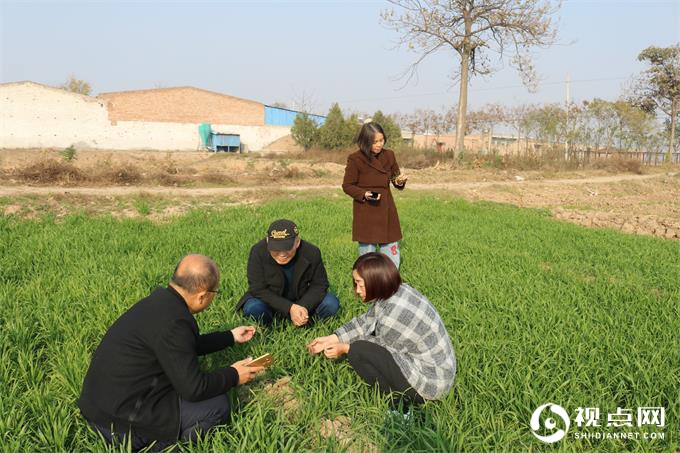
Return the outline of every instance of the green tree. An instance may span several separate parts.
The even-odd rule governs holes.
[[[393,149],[402,144],[402,138],[401,129],[394,119],[391,115],[385,115],[379,110],[373,114],[372,121],[378,123],[383,129],[388,138],[388,147]]]
[[[619,125],[617,132],[617,136],[620,150],[641,150],[647,145],[656,128],[656,124],[654,114],[644,110],[629,102],[620,100],[613,103]]]
[[[347,140],[348,132],[342,112],[338,104],[334,102],[328,113],[325,122],[319,129],[319,142],[320,146],[326,149],[336,149],[348,146]]]
[[[89,96],[91,93],[91,87],[89,83],[83,80],[77,79],[75,75],[71,75],[67,81],[60,87],[67,91],[80,94],[87,95]]]
[[[597,150],[603,146],[607,149],[612,149],[614,140],[620,128],[620,124],[614,103],[597,98],[590,101],[584,101],[585,111],[585,121],[584,128],[588,133],[589,143]]]
[[[343,147],[348,147],[352,146],[355,142],[360,130],[362,125],[359,120],[358,115],[353,114],[345,120],[345,133],[343,136]]]
[[[310,116],[306,113],[298,113],[291,128],[291,134],[293,138],[298,145],[302,146],[305,151],[307,151],[318,142],[319,132],[316,122],[310,118]]]
[[[659,109],[668,116],[670,120],[668,143],[667,160],[671,162],[674,143],[677,116],[680,112],[680,43],[667,48],[649,47],[642,51],[638,56],[638,60],[649,64],[649,68],[639,76],[634,87],[633,102],[647,112],[655,112]]]
[[[671,134],[671,123],[670,118],[667,118],[664,122],[664,131],[667,135]],[[675,130],[673,131],[673,135],[676,136],[680,135],[680,122],[676,121],[674,126]],[[680,152],[680,140],[676,140],[674,144],[674,151],[676,152]]]
[[[564,108],[559,104],[546,104],[534,107],[529,110],[525,117],[525,122],[527,129],[533,133],[535,139],[548,145],[554,145],[563,142],[564,138],[564,125],[566,116]]]
[[[517,68],[525,84],[530,87],[535,86],[537,80],[530,56],[531,47],[549,46],[556,39],[556,26],[550,19],[559,7],[559,0],[554,6],[551,0],[388,0],[400,9],[401,14],[397,14],[394,9],[388,9],[381,14],[383,22],[401,35],[399,43],[406,46],[409,50],[419,51],[420,55],[405,73],[411,77],[416,73],[417,67],[427,56],[440,50],[452,50],[458,55],[458,69],[453,76],[460,81],[456,134],[456,152],[463,152],[469,81],[471,76],[489,74],[494,71],[488,53],[495,53],[502,57],[508,52],[512,52],[511,64]]]

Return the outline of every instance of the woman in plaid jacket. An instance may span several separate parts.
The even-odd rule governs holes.
[[[333,335],[317,338],[306,346],[312,355],[321,352],[328,358],[337,358],[347,353],[350,364],[367,383],[378,386],[382,393],[397,393],[402,395],[407,404],[419,404],[426,400],[438,400],[444,398],[452,387],[456,371],[456,359],[448,333],[437,311],[425,297],[410,286],[403,283],[396,267],[388,257],[380,253],[372,252],[359,257],[352,268],[356,293],[370,306],[366,314],[356,317],[335,331]],[[394,404],[403,397],[395,395]]]

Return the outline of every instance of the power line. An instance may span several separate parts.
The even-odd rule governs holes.
[[[562,0],[564,5],[582,6],[609,5],[616,6],[617,8],[630,6],[633,7],[645,7],[656,6],[665,7],[670,5],[677,6],[677,0],[669,0],[665,1],[661,0],[651,1],[652,0],[638,1],[605,0]]]
[[[378,101],[425,97],[430,96],[451,94],[449,91],[440,91],[436,92],[424,93],[409,95],[395,96],[375,98],[368,98],[337,101],[343,103]],[[585,83],[602,81],[625,80],[629,77],[609,77],[607,78],[580,79],[570,80],[570,83]],[[470,89],[471,92],[490,91],[501,90],[515,88],[524,88],[525,86],[521,84],[511,85],[490,87],[484,88]],[[562,81],[546,82],[539,84],[539,87],[551,85],[559,85],[564,84],[567,80],[560,80]]]

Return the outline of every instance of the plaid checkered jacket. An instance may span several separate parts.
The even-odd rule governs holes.
[[[354,341],[361,340],[370,341],[387,349],[392,355],[407,381],[425,399],[435,400],[445,397],[452,387],[456,371],[456,360],[451,341],[444,325],[436,310],[424,296],[408,285],[402,284],[394,295],[389,299],[372,303],[366,314],[354,318],[335,332],[341,342],[350,344]]]

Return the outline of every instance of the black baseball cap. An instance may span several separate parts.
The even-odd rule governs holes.
[[[298,229],[295,223],[286,219],[280,219],[273,222],[269,227],[267,231],[267,247],[269,251],[276,251],[291,250],[293,247],[298,236]]]

